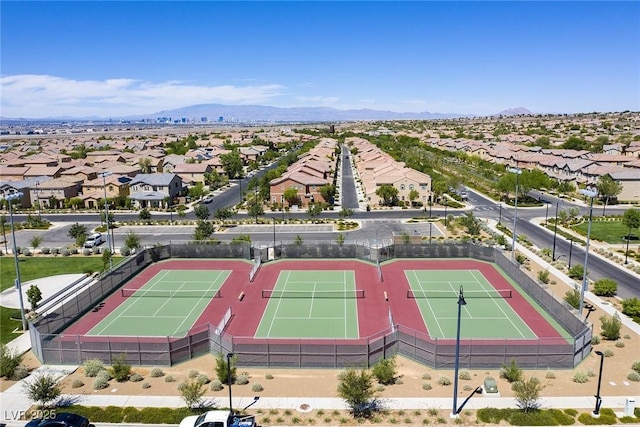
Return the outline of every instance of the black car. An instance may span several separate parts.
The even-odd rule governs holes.
[[[56,413],[55,417],[47,418],[40,418],[34,419],[28,422],[25,427],[88,427],[90,423],[87,418],[74,414],[61,412],[63,413]]]

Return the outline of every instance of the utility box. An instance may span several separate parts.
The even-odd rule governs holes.
[[[625,416],[635,417],[634,416],[635,402],[636,404],[635,398],[629,397],[628,396],[625,400],[624,413]]]
[[[484,381],[484,386],[483,388],[485,393],[498,393],[498,389],[497,384],[494,378],[490,377],[486,377]]]

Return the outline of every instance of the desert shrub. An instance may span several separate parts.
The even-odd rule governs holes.
[[[426,374],[423,374],[421,378],[424,380],[431,380],[432,378],[430,374],[428,373],[424,373]]]
[[[200,373],[196,370],[193,369],[189,371],[187,376],[191,379],[196,378],[199,374]]]
[[[633,298],[626,299],[622,301],[622,313],[632,318],[636,319],[640,318],[640,298],[632,297]]]
[[[88,256],[92,255],[92,253],[91,249],[85,248],[83,250],[83,254],[84,256]]]
[[[552,371],[548,370],[545,376],[546,379],[555,379],[556,377],[555,373]]]
[[[129,256],[131,253],[131,249],[128,247],[123,245],[123,246],[120,247],[120,252],[122,256]]]
[[[631,339],[631,335],[627,333],[628,334],[624,334],[623,337],[625,339]]]
[[[640,373],[640,361],[635,361],[632,365],[632,369],[637,372]]]
[[[376,393],[377,392],[381,392],[385,390],[385,386],[382,384],[377,384],[375,388]]]
[[[580,291],[576,288],[574,289],[566,292],[564,296],[564,301],[569,305],[575,309],[578,309],[580,304]]]
[[[640,382],[640,373],[633,371],[627,376],[628,381],[629,380],[635,382]]]
[[[105,370],[104,364],[103,364],[102,360],[98,359],[89,359],[84,362],[83,366],[85,373],[86,377],[96,377],[101,371]]]
[[[620,318],[615,314],[612,316],[600,316],[601,326],[601,331],[600,335],[602,335],[604,339],[609,340],[616,340],[620,338],[620,332],[622,325]]]
[[[588,382],[588,376],[585,372],[579,371],[575,373],[573,377],[573,381],[577,383],[584,383]]]
[[[60,252],[62,256],[70,256],[71,253],[69,249],[65,248],[63,248]]]
[[[578,416],[578,421],[584,425],[612,425],[616,423],[616,418],[615,414],[611,415],[604,413],[604,409],[600,411],[600,416],[597,418],[592,417],[591,413],[583,413]]]
[[[550,279],[549,277],[550,275],[548,270],[540,270],[538,273],[538,279],[541,283],[546,284],[548,284]]]
[[[134,382],[138,382],[143,380],[143,377],[140,375],[136,373],[135,373],[131,375],[130,374],[129,381]]]
[[[193,408],[199,406],[202,402],[202,398],[206,392],[204,385],[199,383],[196,379],[190,378],[188,381],[181,383],[178,387],[179,392],[181,393],[181,397],[184,401],[188,408]]]
[[[516,359],[512,358],[509,365],[503,364],[503,365],[500,371],[500,378],[504,378],[510,383],[518,381],[522,378],[523,372],[521,368],[517,364]]]
[[[51,253],[51,249],[48,247],[44,247],[41,249],[41,253],[44,254],[49,254]]]
[[[260,392],[264,390],[263,386],[259,383],[256,383],[252,384],[251,390],[254,392]]]
[[[26,248],[22,249],[22,255],[27,256],[31,256],[32,254],[31,250],[29,248]]]
[[[424,382],[422,386],[423,390],[426,390],[427,391],[432,389],[432,385],[430,383]]]
[[[451,380],[448,378],[443,376],[438,379],[438,384],[443,386],[447,386],[451,385]]]
[[[249,380],[248,375],[244,374],[239,374],[236,379],[236,383],[239,385],[245,385],[249,383]]]
[[[596,281],[594,284],[593,293],[598,296],[611,297],[617,295],[617,282],[612,279],[608,278],[603,278]]]
[[[380,384],[387,385],[394,384],[397,373],[395,356],[387,359],[383,359],[374,365],[372,372],[374,376]]]
[[[151,387],[151,385],[147,382],[146,382],[142,384],[142,388],[145,389],[147,389]]]
[[[272,374],[268,373],[265,375],[265,379],[270,380],[274,378]]]
[[[568,272],[568,276],[573,279],[579,280],[583,280],[584,270],[584,266],[580,264],[575,264],[570,268]]]
[[[207,375],[203,374],[199,374],[196,378],[196,381],[201,384],[204,385],[209,383],[210,381],[209,377]]]
[[[29,374],[29,370],[26,366],[22,365],[18,365],[11,376],[10,379],[14,381],[18,381],[23,379],[27,377]]]
[[[621,341],[616,341],[615,346],[615,347],[619,348],[623,348],[625,347],[625,343]]]
[[[18,351],[10,349],[4,344],[0,344],[0,377],[11,378],[19,365],[22,357]]]
[[[176,381],[174,377],[170,375],[169,375],[165,377],[165,382],[170,383],[170,382],[174,382]]]
[[[614,355],[614,354],[613,350],[609,349],[606,349],[603,353],[605,357],[613,357]]]
[[[150,373],[150,376],[153,378],[161,377],[165,375],[162,369],[160,368],[153,368]]]
[[[92,387],[96,390],[100,390],[108,387],[109,384],[107,379],[106,378],[102,376],[97,376]]]
[[[601,341],[599,336],[595,335],[597,336],[592,336],[591,343],[592,345],[596,345],[600,344]]]
[[[396,377],[394,384],[399,385],[400,385],[404,384],[404,380],[403,382],[402,378],[398,377],[397,379]]]
[[[575,409],[571,408],[568,408],[564,410],[564,413],[570,416],[575,417],[578,413],[579,412]]]
[[[110,372],[111,376],[117,381],[120,382],[127,381],[131,373],[131,365],[126,361],[126,357],[123,353],[122,355],[115,357],[112,361]]]
[[[79,379],[75,379],[72,383],[71,385],[73,389],[79,388],[84,386],[84,383]]]
[[[52,374],[40,374],[31,380],[24,383],[24,392],[30,400],[40,403],[40,407],[45,407],[50,403],[56,401],[60,395],[61,391],[57,384],[57,377]]]
[[[459,372],[458,378],[461,380],[471,380],[471,375],[468,370],[463,370]]]
[[[221,381],[216,379],[211,382],[211,390],[216,391],[221,391],[223,388]]]

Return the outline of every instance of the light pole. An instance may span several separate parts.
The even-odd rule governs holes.
[[[429,217],[431,220],[432,216],[432,207],[433,203],[432,199],[432,195],[430,195],[429,198]]]
[[[625,255],[625,259],[624,263],[625,265],[628,264],[628,255],[629,249],[630,233],[630,229],[627,236],[626,248]]]
[[[588,262],[589,250],[591,227],[592,223],[593,201],[597,194],[597,190],[593,189],[585,189],[580,191],[580,193],[590,198],[590,202],[589,215],[587,236],[585,254],[585,258],[583,272],[583,279],[581,291],[580,296],[580,300],[579,311],[581,317],[584,304],[584,295],[588,285]]]
[[[14,258],[16,275],[15,282],[15,286],[18,293],[22,326],[23,331],[27,331],[27,324],[25,316],[24,304],[22,290],[20,274],[19,264],[13,217],[13,201],[22,198],[23,193],[19,192],[13,192],[15,193],[6,194],[4,197],[7,202],[10,216],[10,221],[12,237]]]
[[[555,261],[555,254],[556,244],[557,230],[558,216],[559,202],[557,202],[556,207],[555,215],[554,230],[553,245],[552,256],[552,260]]]
[[[104,172],[100,174],[103,178],[104,200],[105,213],[106,231],[106,241],[108,249],[110,252],[109,261],[109,265],[111,271],[112,268],[112,258],[113,252],[109,230],[109,223],[110,223],[109,219],[108,204],[106,184],[106,177],[113,174],[110,172]]]
[[[445,227],[447,227],[447,198],[445,197],[444,201],[445,211],[444,213]]]
[[[39,181],[36,181],[35,186],[36,184],[36,200],[37,204],[38,214],[39,219],[41,219],[41,210],[39,196]]]
[[[500,200],[499,207],[499,217],[498,224],[501,224],[502,208],[502,200]]]
[[[430,246],[432,242],[432,224],[433,223],[429,222],[429,242]]]
[[[274,216],[273,221],[273,238],[274,256],[275,256],[276,238],[276,219]]]
[[[602,399],[600,395],[601,382],[602,376],[604,357],[604,353],[600,351],[594,351],[600,358],[599,372],[598,383],[597,387],[595,408],[593,412],[592,411],[592,416],[596,418],[600,415],[599,413],[602,402]]]
[[[547,202],[546,206],[545,215],[545,227],[547,227],[548,223],[548,215],[549,205]]]
[[[232,378],[231,359],[234,355],[234,354],[230,352],[226,354],[227,364],[227,373],[228,377],[227,380],[229,392],[229,410],[232,415],[233,415],[232,403],[232,392],[231,388],[232,382]]]
[[[507,168],[508,171],[516,174],[516,185],[515,189],[514,210],[514,222],[513,227],[512,250],[512,260],[515,261],[515,256],[517,236],[516,234],[517,212],[518,201],[519,183],[519,175],[523,172],[517,167],[518,163],[516,161],[516,168]]]
[[[458,414],[457,398],[459,367],[460,340],[461,322],[461,310],[463,305],[467,305],[463,295],[463,288],[461,285],[460,287],[457,304],[458,304],[457,321],[456,349],[455,356],[454,378],[453,399],[453,411],[450,417],[452,418],[456,418]]]
[[[569,253],[568,266],[569,270],[571,267],[572,253],[573,243],[573,239],[570,238],[570,248]]]

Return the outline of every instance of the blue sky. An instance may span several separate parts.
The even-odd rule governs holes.
[[[640,110],[640,2],[470,2],[362,2],[358,1],[272,2],[143,1],[139,2],[30,2],[2,0],[1,7],[1,117],[112,116],[152,113],[165,109],[205,103],[270,105],[279,107],[320,106],[347,109],[368,108],[391,111],[492,114],[507,108],[523,106],[536,113],[565,113],[603,111]]]

